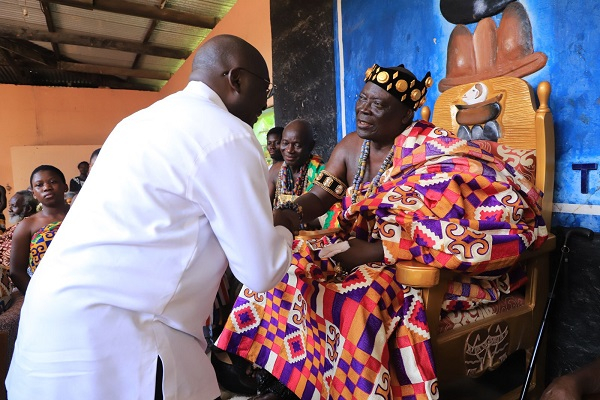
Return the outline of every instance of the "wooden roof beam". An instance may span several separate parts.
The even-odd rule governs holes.
[[[48,4],[44,3],[40,3],[41,9],[44,14],[48,31],[51,32],[56,32],[56,31],[52,16],[51,11]],[[54,53],[55,60],[58,62],[61,58],[61,54],[59,46],[57,42],[51,42]]]
[[[173,48],[140,43],[132,41],[114,39],[109,37],[101,36],[94,36],[82,35],[64,32],[49,32],[31,29],[27,29],[11,26],[0,19],[0,37],[16,39],[74,45],[97,48],[101,48],[161,57],[185,60],[192,52],[188,50],[179,48]]]
[[[96,0],[92,1],[70,0],[41,0],[42,2],[51,3],[81,8],[111,12],[145,18],[154,19],[208,29],[213,29],[220,20],[215,17],[210,17],[202,16],[170,9],[162,9],[155,6],[129,2],[125,0]]]
[[[58,68],[66,71],[87,73],[107,75],[126,76],[131,77],[161,80],[169,80],[172,74],[168,72],[149,70],[143,70],[109,66],[105,66],[89,64],[66,62],[58,62]]]
[[[40,50],[39,47],[26,41],[5,39],[6,38],[0,38],[0,47],[12,53],[18,54],[22,57],[43,65],[52,66],[56,64],[54,60],[49,59],[49,57]],[[45,51],[49,50],[44,49]]]

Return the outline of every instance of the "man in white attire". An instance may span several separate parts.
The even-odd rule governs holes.
[[[292,235],[286,227],[274,226],[266,179],[267,167],[259,144],[251,128],[266,105],[272,89],[265,60],[253,46],[234,35],[215,36],[196,52],[188,87],[123,120],[108,137],[86,183],[30,283],[22,311],[15,351],[6,383],[10,400],[106,400],[153,399],[159,364],[163,365],[162,392],[164,399],[216,399],[221,394],[208,356],[202,328],[212,308],[220,280],[228,264],[237,278],[258,293],[276,286],[290,264]]]

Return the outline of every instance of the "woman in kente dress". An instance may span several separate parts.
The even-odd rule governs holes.
[[[56,167],[49,165],[41,165],[32,172],[30,179],[30,184],[35,198],[41,204],[42,208],[38,213],[24,219],[15,230],[13,237],[10,264],[10,276],[14,284],[24,295],[31,278],[67,213],[70,208],[63,197],[68,188],[64,174]]]

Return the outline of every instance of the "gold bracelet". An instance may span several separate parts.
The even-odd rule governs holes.
[[[318,186],[337,199],[340,200],[344,197],[347,187],[341,180],[332,174],[325,170],[322,170],[314,180],[314,184]]]

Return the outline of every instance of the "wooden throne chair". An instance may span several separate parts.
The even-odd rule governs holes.
[[[433,268],[411,261],[399,268],[400,280],[403,284],[422,288],[430,330],[441,398],[463,399],[488,398],[466,393],[469,387],[465,382],[473,381],[488,371],[496,369],[516,351],[525,350],[525,364],[529,363],[547,298],[549,257],[555,246],[555,237],[551,235],[538,250],[527,250],[518,260],[526,268],[527,282],[519,293],[506,295],[494,304],[481,305],[472,310],[441,313],[442,305],[449,284],[457,275],[452,271]],[[551,224],[554,175],[554,141],[553,120],[548,104],[550,85],[547,81],[540,83],[537,89],[539,104],[530,85],[522,79],[510,77],[499,77],[480,82],[456,86],[442,93],[434,105],[433,123],[470,139],[477,140],[489,150],[528,176],[543,193],[543,216],[549,230]],[[528,398],[536,399],[543,389],[544,379],[545,350],[540,347]],[[503,395],[502,399],[519,399],[521,384]],[[457,383],[465,393],[445,395],[445,389]],[[429,119],[430,110],[425,106],[422,112],[423,119]],[[525,371],[520,382],[525,379]]]

